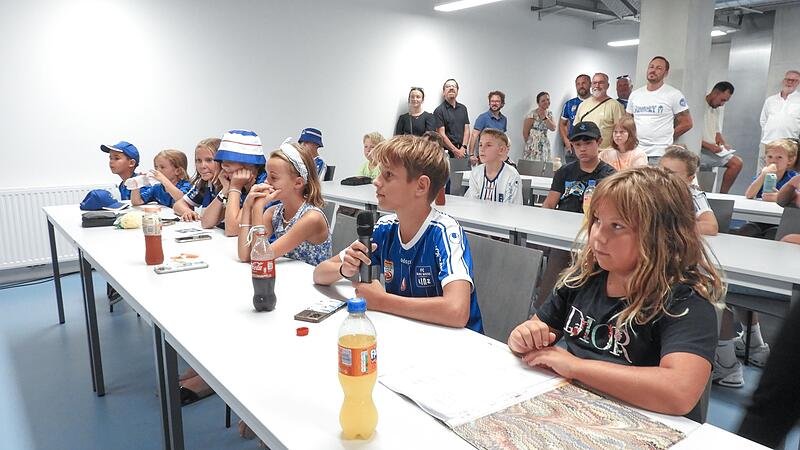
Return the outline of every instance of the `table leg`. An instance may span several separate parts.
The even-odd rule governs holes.
[[[516,231],[509,231],[509,241],[512,245],[523,246],[527,246],[527,233],[524,233]]]
[[[84,288],[84,300],[87,319],[87,326],[90,350],[90,359],[92,366],[92,371],[96,389],[95,390],[98,396],[104,396],[105,392],[100,345],[93,282],[91,264],[83,257],[83,252],[79,250],[79,256]]]
[[[62,289],[61,285],[60,272],[57,251],[54,227],[48,218],[47,222],[52,266],[54,283],[55,287],[57,304],[59,321],[59,324],[64,324],[65,322]]]
[[[161,403],[163,433],[163,449],[168,450],[183,450],[184,446],[181,405],[178,379],[177,354],[173,347],[163,337],[162,331],[154,323],[154,339],[160,399]]]
[[[95,367],[92,349],[90,326],[90,321],[86,299],[87,296],[86,291],[84,266],[82,263],[82,254],[79,249],[79,265],[81,285],[86,330],[88,349],[90,361],[90,370],[92,381],[92,386],[93,392],[97,392],[97,387],[94,368]]]

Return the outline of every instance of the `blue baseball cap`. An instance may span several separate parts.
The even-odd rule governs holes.
[[[115,151],[120,152],[124,154],[128,157],[135,160],[136,164],[138,165],[140,161],[140,158],[138,150],[134,145],[126,141],[121,141],[116,144],[112,146],[104,145],[99,146],[103,152],[108,153],[111,151]]]
[[[315,144],[319,146],[319,147],[323,147],[322,137],[322,133],[320,130],[313,128],[307,128],[303,129],[297,143],[310,142]]]
[[[107,207],[116,209],[124,206],[124,204],[115,200],[109,191],[101,189],[96,189],[89,192],[80,204],[80,209],[89,211],[100,210]]]

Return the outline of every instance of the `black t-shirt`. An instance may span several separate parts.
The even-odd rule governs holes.
[[[455,108],[445,101],[435,109],[433,114],[436,120],[435,127],[445,127],[445,133],[453,145],[460,147],[464,141],[464,129],[466,125],[470,123],[466,106],[460,103],[456,102]]]
[[[667,310],[672,316],[663,314],[645,325],[633,325],[630,330],[625,326],[617,330],[616,317],[626,307],[624,299],[608,297],[606,293],[607,272],[603,271],[589,280],[585,285],[578,289],[560,287],[537,312],[538,318],[552,328],[561,331],[570,352],[583,359],[598,360],[632,366],[658,366],[662,357],[673,352],[684,352],[699,355],[713,364],[718,335],[716,313],[712,304],[698,295],[687,285],[673,286],[671,299],[667,303]]]
[[[400,115],[395,128],[394,135],[409,135],[422,136],[427,131],[436,131],[436,122],[433,114],[427,112],[423,112],[418,116],[414,117],[408,113]]]
[[[556,209],[580,213],[583,212],[583,194],[590,180],[595,180],[599,185],[599,181],[615,172],[614,168],[601,160],[593,172],[588,173],[581,170],[579,161],[575,161],[564,166],[555,172],[550,190],[560,193],[561,195]]]

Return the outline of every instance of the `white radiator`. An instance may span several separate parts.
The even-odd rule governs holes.
[[[85,186],[66,186],[56,187],[0,189],[0,270],[45,264],[49,264],[51,259],[46,219],[42,207],[70,204],[79,204],[91,189],[109,189],[117,198],[116,186],[106,185]],[[55,229],[59,261],[77,259],[77,250],[66,240]]]

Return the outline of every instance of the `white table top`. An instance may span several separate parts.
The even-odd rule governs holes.
[[[583,220],[583,215],[567,212],[533,207],[467,199],[457,196],[446,196],[446,205],[435,207],[458,220],[466,230],[487,230],[496,235],[506,235],[510,232],[526,233],[528,242],[555,248],[568,249],[572,247]],[[705,237],[708,246],[718,259],[728,282],[791,296],[792,283],[800,284],[800,247],[790,244],[727,234]],[[355,186],[344,186],[334,182],[323,182],[323,195],[326,199],[350,206],[363,208],[365,204],[376,205],[373,185]]]
[[[368,442],[342,440],[337,418],[343,396],[337,379],[336,345],[338,329],[347,312],[341,311],[317,325],[294,321],[293,316],[317,299],[326,296],[345,299],[353,293],[347,282],[330,287],[314,286],[311,281],[312,267],[301,262],[281,259],[277,266],[276,292],[278,299],[277,309],[270,313],[257,313],[252,309],[249,265],[236,261],[236,238],[226,238],[216,229],[211,240],[179,244],[174,242],[175,230],[197,224],[179,224],[163,228],[163,244],[166,257],[183,252],[199,254],[210,266],[206,269],[160,275],[144,264],[144,241],[141,230],[117,230],[109,227],[84,229],[80,227],[80,215],[76,205],[45,208],[45,212],[57,228],[84,251],[84,255],[124,297],[136,311],[158,324],[170,344],[253,429],[273,449],[284,448],[301,449],[412,448],[418,446],[422,435],[428,448],[473,448],[411,402],[376,383],[374,397],[379,413],[379,422],[375,436]],[[507,352],[509,370],[527,370],[502,344],[468,330],[435,326],[371,311],[368,315],[376,325],[380,352],[379,374],[404,365],[420,348],[433,342],[442,347],[472,345],[477,341],[491,342],[501,352]],[[685,418],[646,414],[690,434],[699,425]],[[310,334],[304,337],[294,336],[297,326],[309,326]],[[692,434],[683,444],[691,446]]]
[[[734,200],[733,219],[752,221],[778,225],[784,208],[773,202],[765,202],[759,199],[749,199],[741,195],[714,193],[705,193],[709,199],[715,199]],[[531,187],[534,194],[539,195],[547,195],[550,190],[552,183],[552,178],[548,177],[544,177],[521,175],[522,180],[531,180]],[[469,186],[469,182],[471,175],[471,171],[460,171],[463,175],[462,186]]]

